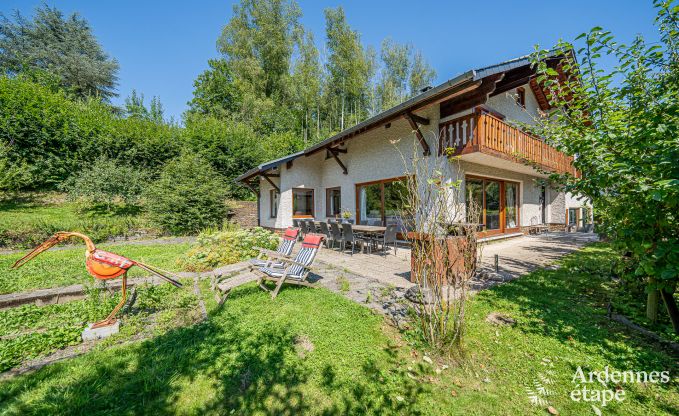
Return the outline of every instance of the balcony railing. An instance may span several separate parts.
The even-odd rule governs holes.
[[[502,120],[492,115],[484,113],[475,113],[448,121],[440,124],[440,134],[439,155],[447,148],[453,148],[453,155],[461,155],[475,152],[479,152],[524,164],[533,164],[543,170],[562,173],[578,174],[572,165],[573,157],[567,155],[546,144],[543,140],[508,124]]]

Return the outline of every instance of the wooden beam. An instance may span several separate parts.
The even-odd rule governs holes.
[[[498,82],[503,79],[504,74],[502,73],[484,78],[480,86],[476,89],[444,102],[440,106],[440,119],[477,106],[483,104],[487,101],[488,97],[495,89]]]
[[[348,173],[348,171],[346,167],[339,158],[336,153],[337,149],[332,148],[328,148],[329,151],[332,156],[342,169],[344,174],[347,175]]]
[[[430,155],[430,149],[415,120],[412,113],[408,112],[403,115],[409,123],[415,134],[419,142],[423,149],[423,155],[426,156]]]
[[[447,91],[434,95],[407,110],[413,112],[442,102],[469,92],[477,88],[483,83],[480,79],[476,81],[467,81]],[[394,121],[400,119],[405,111],[399,112],[363,127],[359,130],[339,138],[322,146],[316,145],[306,151],[305,156],[310,156],[315,153],[324,149],[328,146],[333,146],[339,143],[344,142],[360,134],[373,129],[384,126]]]
[[[277,192],[280,193],[280,188],[270,179],[269,175],[263,173],[263,174],[260,175],[265,178],[274,189],[276,189]]]
[[[422,125],[428,125],[430,124],[430,120],[428,118],[422,117],[418,115],[411,112],[410,111],[409,115],[417,124]]]

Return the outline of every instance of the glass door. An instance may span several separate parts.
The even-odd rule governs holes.
[[[465,194],[467,222],[482,224],[484,232],[488,235],[503,233],[510,231],[517,231],[520,227],[519,209],[520,205],[519,184],[514,182],[476,177],[467,177],[465,183]]]
[[[504,225],[506,229],[513,229],[518,227],[518,184],[510,182],[504,182],[504,213],[505,218]]]
[[[499,230],[501,226],[500,215],[501,211],[500,182],[494,181],[486,180],[484,189],[485,193],[485,220],[486,230]]]

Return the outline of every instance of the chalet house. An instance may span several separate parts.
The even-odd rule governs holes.
[[[418,140],[422,154],[437,158],[445,148],[453,148],[460,159],[465,199],[473,198],[484,211],[475,222],[483,223],[484,236],[513,235],[526,232],[532,227],[543,225],[562,230],[568,225],[582,226],[592,212],[578,199],[543,184],[540,179],[548,176],[518,159],[517,154],[548,171],[576,173],[571,164],[573,158],[558,151],[539,138],[521,131],[514,122],[532,123],[538,115],[551,109],[527,56],[466,72],[325,140],[300,152],[265,163],[241,175],[237,180],[257,190],[260,226],[279,229],[291,226],[295,218],[312,218],[322,221],[340,216],[345,210],[357,224],[384,225],[398,221],[398,192],[402,187],[406,168],[401,155],[411,153],[414,140]],[[548,65],[558,68],[560,57],[553,55],[546,57]]]

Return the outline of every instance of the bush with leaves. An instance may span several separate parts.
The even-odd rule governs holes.
[[[68,195],[71,200],[84,203],[87,208],[105,207],[107,211],[111,211],[114,206],[122,204],[134,206],[138,204],[145,185],[148,181],[149,175],[143,170],[126,165],[118,161],[103,157],[98,159],[88,167],[73,175],[60,186]]]
[[[610,32],[598,27],[576,38],[583,45],[578,51],[580,62],[576,61],[573,44],[561,43],[556,48],[565,52],[558,68],[550,67],[545,59],[545,51],[537,51],[532,59],[540,74],[537,81],[543,86],[553,108],[558,110],[550,117],[544,117],[536,127],[535,132],[566,153],[578,156],[573,164],[581,173],[580,177],[552,175],[552,179],[563,184],[567,190],[590,198],[600,222],[599,229],[610,238],[632,269],[635,277],[647,285],[648,319],[656,320],[658,297],[663,299],[675,330],[679,335],[679,309],[674,298],[679,279],[679,140],[679,7],[675,1],[654,1],[658,12],[656,20],[661,42],[649,45],[639,36],[628,45],[618,43]],[[616,63],[612,70],[604,71],[602,63],[605,55]]]
[[[0,140],[0,197],[4,193],[13,192],[17,191],[30,182],[31,175],[28,165],[24,162],[15,163],[9,156],[9,145]]]
[[[254,247],[266,248],[273,250],[278,246],[279,238],[273,233],[260,227],[245,229],[236,227],[219,231],[208,231],[200,234],[195,244],[188,252],[185,257],[179,260],[180,265],[184,270],[193,271],[200,271],[211,270],[217,267],[234,263],[255,257],[260,253]]]
[[[144,193],[146,206],[151,221],[161,228],[169,232],[179,234],[188,234],[197,232],[205,228],[221,224],[228,214],[228,208],[225,201],[227,195],[224,178],[202,157],[192,154],[186,153],[168,162],[161,171],[159,178],[148,187]]]

